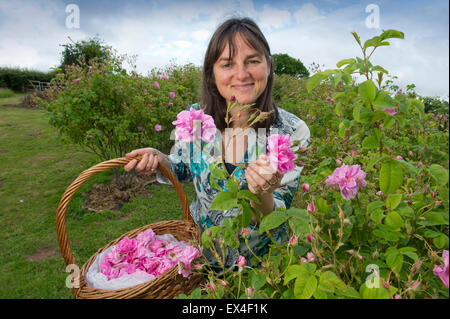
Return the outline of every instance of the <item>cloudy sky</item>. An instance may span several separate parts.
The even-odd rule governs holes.
[[[0,0],[0,66],[20,67],[45,71],[59,64],[62,50],[61,44],[69,43],[69,36],[73,41],[84,40],[97,35],[120,53],[137,56],[137,70],[144,75],[154,67],[163,67],[172,62],[179,64],[190,62],[200,66],[210,37],[219,24],[232,15],[249,16],[257,22],[268,40],[272,53],[286,53],[301,60],[307,67],[313,62],[321,64],[326,68],[335,68],[336,62],[344,58],[360,56],[360,51],[350,32],[356,31],[363,41],[380,33],[384,29],[396,29],[405,33],[405,39],[392,39],[391,46],[378,48],[372,58],[372,63],[381,65],[398,78],[396,83],[404,88],[409,84],[415,84],[417,93],[427,96],[438,96],[449,100],[449,5],[447,0],[384,0],[380,1],[326,0],[313,1],[295,0],[228,0],[216,1],[164,0],[154,1],[134,0],[124,1],[102,0],[79,1],[47,0]],[[75,19],[79,8],[79,26]],[[77,5],[73,11],[71,4]]]

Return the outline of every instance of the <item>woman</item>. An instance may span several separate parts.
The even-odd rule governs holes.
[[[293,150],[299,147],[305,147],[309,145],[310,132],[305,123],[294,115],[274,105],[272,90],[274,75],[270,49],[264,36],[256,24],[248,18],[239,19],[234,18],[226,21],[216,30],[211,39],[206,52],[203,68],[202,101],[188,107],[199,109],[201,104],[205,113],[212,116],[217,129],[220,133],[214,142],[221,148],[225,166],[230,174],[234,173],[242,187],[246,187],[259,198],[259,203],[250,202],[252,206],[260,210],[263,215],[268,214],[280,206],[288,209],[296,192],[302,168],[296,166],[294,170],[283,175],[273,170],[265,154],[266,136],[274,133],[290,135],[291,145],[296,141],[300,142]],[[183,157],[183,147],[176,141],[170,155],[166,155],[153,148],[137,149],[125,155],[128,157],[143,156],[138,165],[136,160],[132,160],[124,168],[128,171],[134,168],[144,174],[155,174],[158,163],[169,167],[182,183],[194,182],[196,196],[190,206],[191,215],[202,232],[209,227],[222,224],[225,218],[232,218],[238,214],[237,208],[224,211],[210,211],[210,205],[218,191],[211,186],[209,165],[199,165]],[[262,256],[267,250],[270,239],[264,234],[259,234],[257,225],[254,218],[248,229],[250,233],[249,244],[254,253]],[[249,260],[252,255],[243,242],[238,250],[228,249],[226,253],[226,267],[234,266],[240,254]],[[254,104],[250,109],[241,110],[237,107],[230,111],[233,120],[230,131],[225,122],[227,104],[233,97],[238,101],[239,106]],[[264,121],[258,121],[251,129],[243,130],[255,107],[263,112],[268,112],[269,116]],[[279,242],[287,239],[285,225],[271,231],[272,237]],[[157,171],[157,181],[161,183],[171,182]],[[214,264],[215,259],[205,250],[205,256]],[[239,164],[248,164],[245,171],[235,167]],[[258,134],[266,129],[267,134]],[[257,145],[265,146],[257,150]]]

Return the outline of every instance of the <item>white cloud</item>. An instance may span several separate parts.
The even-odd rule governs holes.
[[[274,8],[269,5],[265,4],[262,11],[259,16],[259,22],[260,27],[268,30],[277,29],[287,25],[291,23],[291,16],[290,12],[285,10],[281,10]]]
[[[192,42],[180,40],[176,41],[174,41],[173,44],[177,47],[181,49],[185,49],[190,47],[192,46]]]
[[[199,30],[195,30],[197,31],[192,32],[191,36],[196,40],[199,41],[203,41],[207,40],[211,36],[211,32],[209,30],[201,29]]]
[[[311,22],[325,18],[326,17],[320,14],[319,15],[319,11],[315,5],[311,3],[305,3],[299,10],[295,11],[293,15],[298,23],[304,23]]]

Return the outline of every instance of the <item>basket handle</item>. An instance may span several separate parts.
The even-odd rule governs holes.
[[[141,155],[133,158],[123,157],[105,161],[93,166],[79,174],[79,175],[66,190],[63,195],[58,206],[56,214],[57,235],[61,251],[66,264],[66,265],[75,264],[75,259],[72,253],[68,239],[66,227],[66,214],[70,201],[77,190],[92,176],[99,172],[109,169],[128,164],[131,160],[135,159],[139,162],[142,158]],[[165,176],[169,179],[175,188],[179,197],[183,212],[184,220],[190,223],[195,224],[190,214],[188,199],[181,184],[171,171],[171,170],[159,162],[157,169]]]

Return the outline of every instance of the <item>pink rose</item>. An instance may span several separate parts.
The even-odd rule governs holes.
[[[392,109],[385,109],[384,111],[390,115],[393,116],[398,113],[396,112],[395,108]]]
[[[162,126],[158,124],[157,125],[156,124],[154,128],[155,130],[156,131],[161,131],[162,130]]]
[[[359,189],[366,186],[367,182],[365,181],[366,173],[360,169],[360,165],[355,165],[349,166],[345,164],[340,167],[341,168],[336,168],[332,175],[327,178],[326,183],[327,187],[339,186],[341,193],[342,197],[347,201],[355,197]]]
[[[312,212],[316,211],[315,210],[315,207],[313,202],[310,202],[307,207],[307,211]]]
[[[295,246],[297,244],[298,238],[295,234],[290,238],[289,242],[289,246]]]
[[[315,258],[314,254],[312,252],[308,252],[307,254],[307,258],[309,262],[314,262],[316,261]]]
[[[433,270],[434,275],[439,276],[439,277],[446,287],[449,288],[449,251],[447,250],[443,250],[442,255],[443,261],[444,259],[444,264],[439,266],[437,265],[436,264]]]
[[[290,148],[290,139],[289,135],[281,135],[275,134],[268,137],[267,157],[272,167],[277,170],[280,174],[284,174],[289,171],[293,170],[295,167],[295,163],[292,161],[297,157],[294,153]]]
[[[247,263],[245,257],[241,256],[239,256],[239,258],[237,260],[236,264],[240,267],[245,267]]]
[[[310,185],[307,183],[306,183],[302,184],[302,186],[303,192],[308,193],[310,188]]]
[[[175,136],[181,141],[186,142],[190,142],[194,141],[194,137],[202,140],[209,143],[214,139],[216,131],[216,127],[213,119],[210,115],[204,114],[203,110],[196,110],[191,107],[189,111],[181,111],[177,116],[177,120],[172,122],[176,127]],[[200,128],[198,124],[201,124]]]

